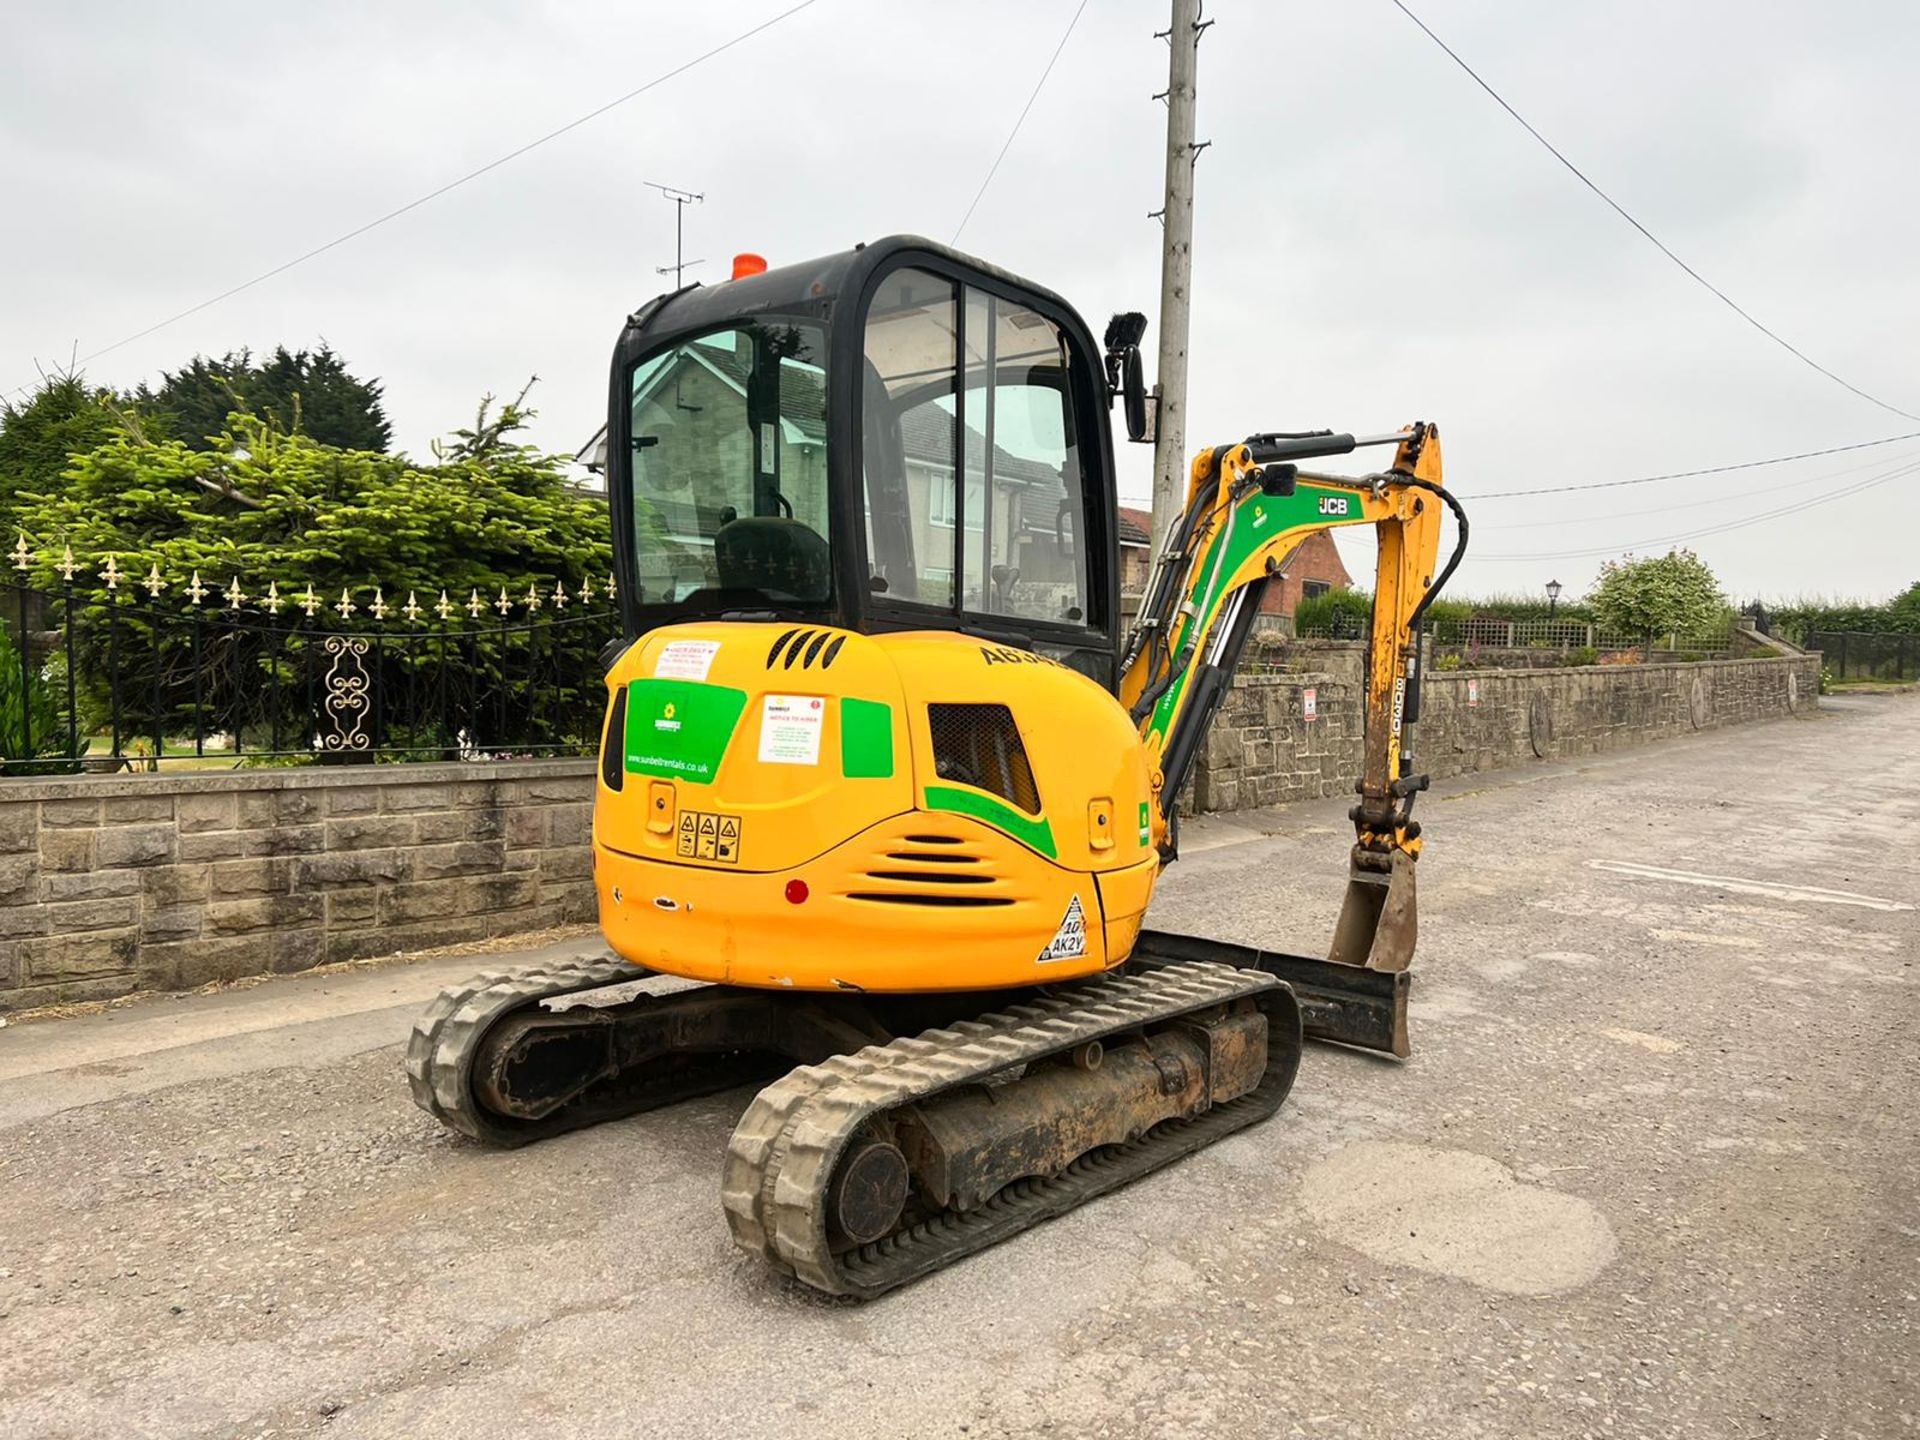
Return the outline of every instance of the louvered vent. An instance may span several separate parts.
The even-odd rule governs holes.
[[[973,786],[1003,798],[1030,815],[1040,813],[1040,802],[1030,763],[1009,707],[999,704],[929,704],[928,713],[936,771],[941,780]]]
[[[817,658],[821,670],[829,669],[846,641],[846,635],[829,630],[799,628],[785,631],[772,643],[765,662],[768,669],[812,668]]]
[[[1016,898],[976,848],[958,837],[917,834],[897,837],[880,837],[862,878],[867,882],[880,882],[847,892],[849,899],[880,904],[932,907],[986,908],[1012,905]]]

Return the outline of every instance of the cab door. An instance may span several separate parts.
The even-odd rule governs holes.
[[[958,629],[1056,658],[1113,689],[1119,623],[1115,569],[1115,504],[1103,389],[1090,340],[1072,310],[1042,293],[930,256],[889,269],[870,287],[863,315],[862,377],[859,385],[865,629]]]

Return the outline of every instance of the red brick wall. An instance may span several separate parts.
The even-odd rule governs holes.
[[[1287,565],[1286,573],[1278,583],[1270,585],[1262,603],[1262,613],[1292,616],[1298,606],[1305,581],[1316,581],[1338,588],[1351,585],[1351,579],[1329,533],[1321,531],[1309,536]]]

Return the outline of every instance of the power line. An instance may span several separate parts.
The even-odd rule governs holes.
[[[1518,112],[1401,0],[1390,1],[1430,38],[1448,57],[1574,176],[1685,273],[1721,301],[1754,329],[1814,370],[1845,389],[1880,408],[1910,420],[1920,421],[1920,415],[1883,401],[1817,362],[1776,332],[1769,328],[1686,262],[1594,182]]]
[[[815,4],[818,0],[801,0],[780,13],[657,76],[642,85],[421,196],[289,260],[171,316],[79,358],[79,364],[94,360],[220,303],[388,223],[568,133],[741,44]],[[15,387],[14,393],[29,390],[30,386]]]
[[[1587,558],[1630,552],[1644,547],[1664,545],[1728,533],[1855,495],[1920,471],[1920,461],[1904,461],[1878,475],[1770,511],[1684,532],[1589,548],[1527,554],[1478,554],[1475,559],[1494,562],[1530,562]]]
[[[1719,495],[1675,504],[1628,511],[1611,511],[1603,515],[1567,517],[1521,522],[1474,523],[1475,535],[1490,530],[1540,529],[1572,525],[1589,525],[1599,522],[1701,508],[1797,489],[1873,468],[1882,462],[1876,459],[1814,476],[1801,478],[1770,486],[1743,490],[1733,495]],[[1901,460],[1920,458],[1920,452],[1908,452]]]
[[[1023,124],[1044,86],[1087,5],[1088,0],[1081,0],[1052,55],[1029,96],[1009,134],[948,243],[955,244],[966,227],[1017,136]]]
[[[1484,492],[1473,497],[1480,500],[1563,494],[1645,484],[1668,480],[1739,471],[1897,443],[1906,440],[1920,439],[1920,430],[1875,440],[1750,461],[1677,472],[1670,472],[1618,480],[1502,492]]]

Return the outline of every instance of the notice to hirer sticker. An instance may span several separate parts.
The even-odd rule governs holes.
[[[705,682],[721,642],[698,640],[677,640],[666,643],[657,660],[653,673],[655,678],[669,678]]]
[[[804,765],[818,765],[825,712],[823,699],[811,696],[767,695],[763,702],[758,758],[761,762]]]

